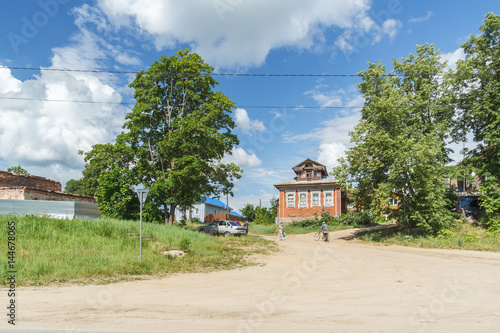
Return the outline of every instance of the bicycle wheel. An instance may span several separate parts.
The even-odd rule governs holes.
[[[318,241],[321,237],[321,233],[319,232],[317,232],[314,236],[315,241]]]

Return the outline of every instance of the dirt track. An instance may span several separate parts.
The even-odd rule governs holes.
[[[19,288],[17,298],[17,319],[15,328],[73,331],[164,332],[447,332],[498,332],[500,328],[500,253],[421,249],[393,246],[371,246],[348,240],[353,230],[334,232],[331,243],[315,242],[312,234],[287,236],[285,242],[279,242],[280,253],[260,259],[264,265],[237,270],[200,274],[177,275],[169,278],[129,282],[106,285],[31,288]],[[12,328],[3,314],[0,328]],[[2,290],[2,306],[7,303],[6,291]]]

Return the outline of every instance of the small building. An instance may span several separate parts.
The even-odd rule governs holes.
[[[176,207],[175,214],[175,218],[178,220],[193,218],[197,218],[204,223],[210,223],[216,220],[222,220],[243,221],[241,215],[235,212],[233,212],[233,208],[225,204],[221,201],[217,199],[209,198],[204,198],[202,202],[195,204],[191,209],[191,211],[182,211]],[[226,214],[229,210],[229,216]]]
[[[283,222],[288,223],[295,221],[312,218],[316,216],[321,217],[322,210],[327,212],[333,216],[339,216],[342,212],[342,205],[341,190],[338,182],[329,177],[326,166],[310,159],[307,159],[292,168],[295,173],[295,177],[274,185],[279,191],[277,219],[277,223]]]
[[[0,214],[26,215],[27,214],[46,215],[61,218],[71,218],[76,217],[95,218],[100,217],[95,197],[68,193],[63,193],[61,183],[54,180],[32,175],[26,175],[16,174],[0,170]]]

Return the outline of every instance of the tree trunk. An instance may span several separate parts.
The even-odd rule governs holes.
[[[177,205],[173,203],[171,204],[170,205],[170,213],[168,219],[168,225],[173,225],[174,220],[175,216],[175,209]]]
[[[165,224],[168,225],[169,217],[168,205],[165,203],[162,205],[164,206],[164,210]]]

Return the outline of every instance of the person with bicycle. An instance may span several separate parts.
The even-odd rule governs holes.
[[[329,232],[327,224],[324,222],[322,222],[322,224],[319,228],[319,230],[323,230],[323,239],[328,242],[329,242]]]

